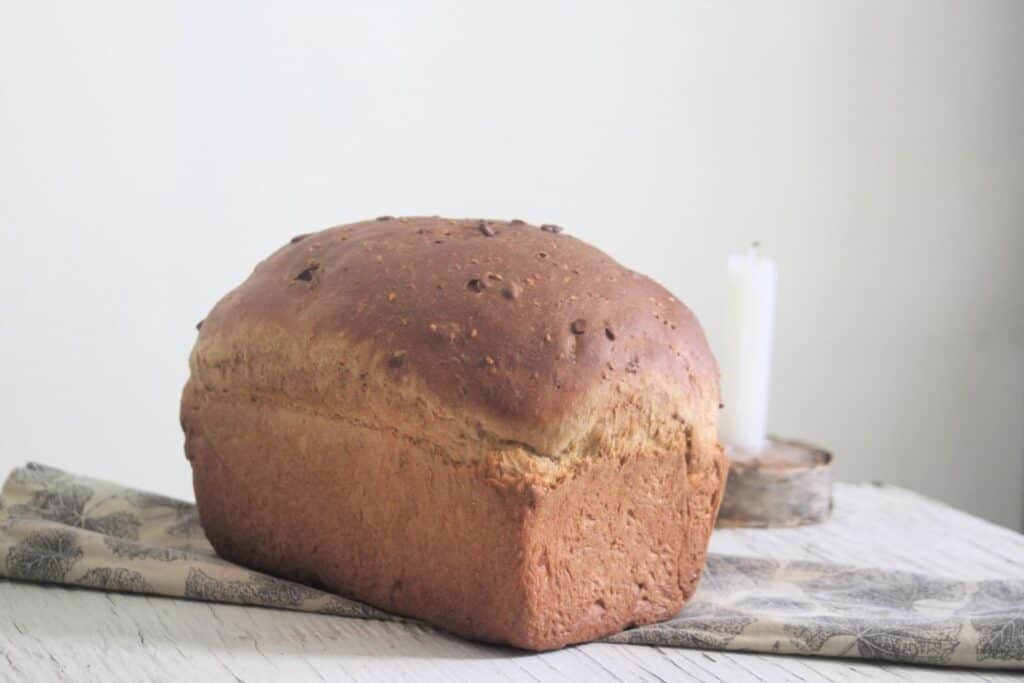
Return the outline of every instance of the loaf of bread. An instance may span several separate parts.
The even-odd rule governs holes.
[[[696,589],[728,469],[717,438],[718,368],[692,311],[659,285],[553,226],[497,221],[383,217],[296,237],[260,264],[243,284],[222,299],[201,324],[180,409],[201,523],[221,556],[253,568],[314,585],[469,637],[536,650],[556,648],[672,617]]]

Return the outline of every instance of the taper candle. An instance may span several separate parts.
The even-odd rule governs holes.
[[[765,445],[768,398],[771,369],[776,283],[776,267],[774,262],[760,254],[756,243],[744,252],[730,255],[728,261],[728,326],[722,349],[722,395],[725,406],[722,412],[720,433],[722,441],[751,453],[760,452]]]

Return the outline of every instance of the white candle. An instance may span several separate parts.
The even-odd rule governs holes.
[[[766,434],[766,422],[772,351],[776,281],[776,263],[759,254],[756,243],[745,252],[731,255],[728,260],[728,279],[729,313],[728,326],[722,347],[722,399],[725,405],[721,415],[721,440],[749,452],[759,452],[764,446]]]

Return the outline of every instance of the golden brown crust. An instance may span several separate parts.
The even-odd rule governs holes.
[[[201,357],[246,354],[254,336],[274,335],[275,328],[314,344],[344,339],[345,346],[369,349],[365,363],[383,367],[396,376],[413,376],[456,412],[472,414],[507,438],[522,441],[556,458],[572,437],[564,431],[575,402],[604,382],[631,381],[639,374],[658,374],[667,381],[697,389],[717,385],[717,367],[698,322],[688,308],[652,280],[622,267],[600,251],[572,237],[520,223],[428,217],[367,221],[298,237],[262,262],[243,285],[223,299],[204,321],[195,350]],[[303,359],[292,358],[281,366],[291,373]],[[331,396],[302,396],[317,403]]]
[[[392,611],[419,617],[464,635],[534,649],[559,647],[668,617],[679,609],[695,588],[725,481],[725,457],[717,442],[718,372],[698,323],[688,309],[653,282],[624,269],[590,246],[554,231],[510,223],[418,218],[366,222],[302,237],[272,255],[206,318],[191,359],[192,374],[182,400],[182,419],[202,523],[217,551],[231,559],[281,575],[312,581]]]

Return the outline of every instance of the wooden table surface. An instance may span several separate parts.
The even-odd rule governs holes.
[[[306,681],[444,680],[449,681],[514,680],[723,681],[843,681],[1020,680],[1009,673],[903,666],[859,661],[591,643],[541,655],[467,642],[426,627],[263,609],[36,585],[0,580],[0,680]],[[808,559],[912,570],[955,578],[1024,578],[1024,536],[902,489],[888,486],[838,484],[834,517],[824,525],[786,530],[717,530],[711,543],[714,552],[792,559]]]

